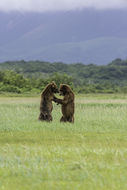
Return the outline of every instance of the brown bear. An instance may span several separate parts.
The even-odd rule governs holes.
[[[60,122],[74,122],[74,94],[70,87],[69,86],[65,84],[61,84],[60,87],[59,92],[60,90],[60,95],[63,95],[64,97],[63,99],[59,99],[54,96],[54,101],[57,103],[62,105],[62,112],[63,116],[61,117]]]
[[[52,117],[51,113],[53,108],[52,102],[54,98],[54,93],[58,93],[59,92],[57,87],[55,83],[56,82],[50,82],[52,83],[48,84],[42,92],[41,95],[40,107],[40,111],[39,120],[44,121],[52,121]]]

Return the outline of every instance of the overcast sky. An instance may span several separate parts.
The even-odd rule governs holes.
[[[15,10],[26,11],[38,11],[42,12],[47,11],[66,10],[71,10],[87,8],[103,9],[116,9],[127,8],[127,0],[0,0],[0,10],[5,11]]]

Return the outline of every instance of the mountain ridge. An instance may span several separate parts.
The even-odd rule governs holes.
[[[52,60],[59,62],[74,63],[81,62],[85,64],[93,63],[96,64],[104,64],[108,63],[114,59],[116,58],[121,58],[121,57],[125,59],[127,58],[125,50],[127,49],[127,39],[116,38],[112,38],[106,37],[108,38],[99,38],[91,40],[88,40],[84,42],[77,42],[60,43],[47,46],[35,49],[30,49],[30,44],[26,44],[24,48],[19,50],[15,50],[11,50],[12,54],[16,54],[16,55],[12,57],[12,60],[20,60],[22,59],[27,60],[39,60],[48,61],[52,62]],[[10,51],[7,51],[6,55],[9,54]],[[72,57],[75,57],[75,61],[73,61]],[[16,47],[12,48],[16,49]],[[17,54],[18,55],[18,59],[17,58]],[[111,54],[110,56],[108,55]],[[116,56],[117,53],[117,57]]]

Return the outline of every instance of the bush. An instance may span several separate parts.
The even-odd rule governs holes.
[[[21,89],[18,88],[18,87],[10,85],[4,85],[6,86],[1,86],[0,89],[1,92],[8,92],[21,93]]]

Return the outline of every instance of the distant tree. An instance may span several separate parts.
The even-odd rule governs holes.
[[[69,76],[66,74],[55,73],[50,77],[50,81],[56,81],[54,82],[58,85],[56,86],[60,86],[60,84],[66,84],[72,86],[73,86],[73,80],[71,76]]]
[[[3,83],[6,84],[16,86],[18,86],[20,88],[24,87],[26,85],[27,81],[23,76],[23,75],[18,74],[13,71],[6,71],[4,72]]]

